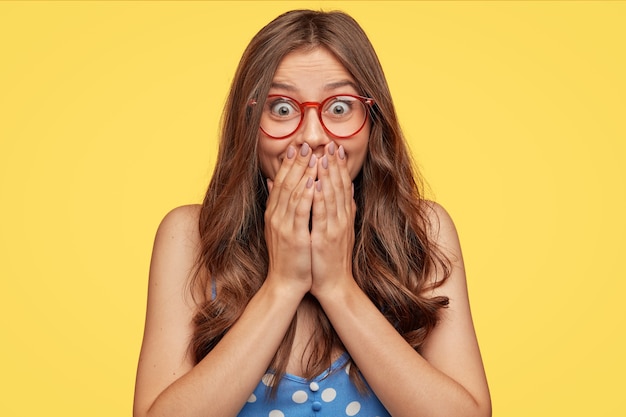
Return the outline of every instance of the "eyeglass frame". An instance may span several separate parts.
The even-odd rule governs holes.
[[[337,94],[327,97],[321,102],[308,101],[301,103],[292,97],[280,94],[272,94],[267,96],[266,100],[275,97],[280,97],[291,100],[293,102],[298,105],[300,112],[300,120],[296,128],[287,135],[279,136],[275,136],[268,134],[259,124],[259,129],[267,136],[276,140],[284,139],[294,134],[302,125],[305,115],[305,111],[307,107],[312,107],[316,108],[319,121],[325,132],[336,138],[345,139],[355,136],[362,130],[370,117],[367,105],[371,111],[371,107],[375,102],[373,98],[366,97],[352,94]],[[323,121],[322,114],[322,109],[325,104],[336,97],[351,97],[358,100],[366,106],[366,113],[362,125],[352,134],[343,136],[337,135],[330,131]],[[258,104],[257,99],[250,99],[248,105],[253,106]]]

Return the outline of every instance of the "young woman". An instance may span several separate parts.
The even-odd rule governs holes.
[[[344,13],[299,10],[280,15],[254,37],[241,59],[226,105],[217,165],[202,206],[179,207],[166,215],[157,233],[150,273],[146,327],[137,375],[134,416],[433,416],[491,416],[490,397],[471,318],[460,246],[452,220],[438,204],[424,200],[398,123],[384,74],[371,44],[358,24]]]

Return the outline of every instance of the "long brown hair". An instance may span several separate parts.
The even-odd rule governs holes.
[[[398,121],[384,74],[372,45],[356,21],[344,13],[297,10],[281,15],[264,27],[252,40],[243,54],[234,78],[225,108],[217,164],[204,200],[200,216],[201,254],[189,287],[198,305],[190,351],[197,362],[207,355],[240,316],[251,298],[264,282],[268,268],[268,256],[264,233],[264,211],[268,192],[256,158],[248,157],[256,154],[261,106],[249,106],[249,100],[267,96],[277,66],[286,54],[304,48],[323,47],[333,53],[355,79],[361,95],[374,98],[375,104],[371,110],[371,132],[364,166],[355,180],[355,198],[357,206],[353,260],[353,274],[358,284],[410,345],[418,350],[437,321],[439,309],[447,305],[447,297],[425,297],[425,290],[441,283],[428,283],[428,277],[433,268],[442,268],[444,280],[449,274],[449,263],[429,237],[428,206],[422,195],[422,185],[414,170]],[[330,365],[332,349],[342,345],[324,312],[318,304],[316,328],[307,348],[310,356],[305,377],[317,376]],[[271,365],[278,382],[285,371],[295,331],[295,317]],[[353,363],[350,375],[361,389],[364,385]]]

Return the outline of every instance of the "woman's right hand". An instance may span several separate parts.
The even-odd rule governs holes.
[[[283,286],[290,287],[295,291],[301,291],[303,295],[310,290],[312,283],[311,260],[311,241],[309,227],[309,223],[314,193],[314,183],[317,176],[317,158],[312,152],[309,145],[305,143],[298,150],[292,146],[288,147],[284,160],[274,179],[267,179],[269,194],[265,215],[265,236],[267,244],[269,259],[269,267],[267,281]]]

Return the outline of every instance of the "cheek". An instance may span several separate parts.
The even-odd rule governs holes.
[[[367,126],[358,136],[343,143],[344,148],[348,157],[347,165],[352,179],[354,180],[361,170],[367,156],[370,130]]]
[[[263,176],[273,180],[280,165],[280,160],[283,150],[282,144],[276,143],[272,140],[265,138],[259,138],[258,155],[258,159],[260,168]]]
[[[367,143],[365,143],[364,146],[354,147],[350,147],[344,146],[348,159],[347,165],[351,178],[354,180],[361,170],[365,161],[367,154]]]
[[[348,169],[352,180],[354,180],[361,170],[363,166],[365,158],[365,155],[360,156],[362,155],[356,156],[358,155],[353,155],[350,157],[349,155],[348,165]]]
[[[265,153],[259,150],[259,155],[258,157],[260,169],[264,177],[273,179],[276,173],[270,157]]]

